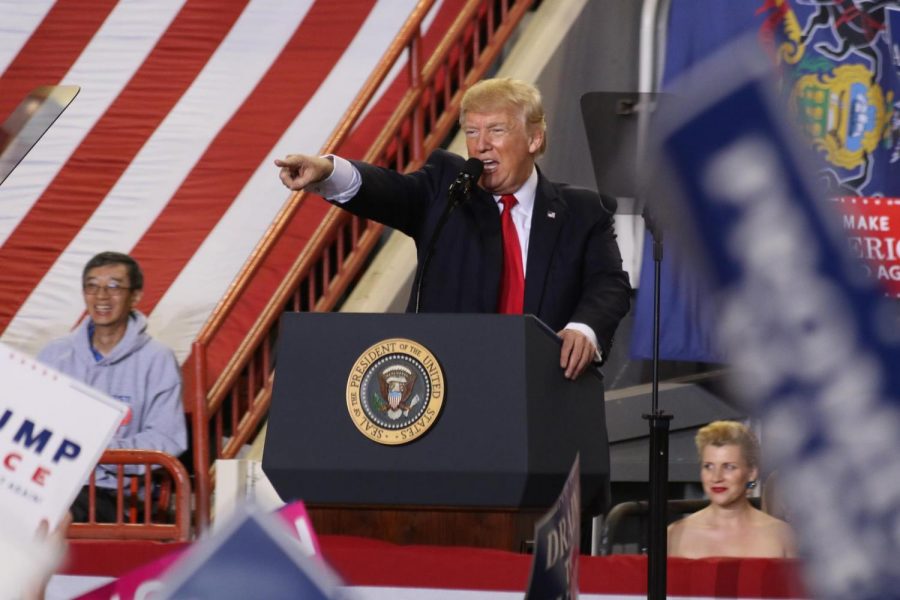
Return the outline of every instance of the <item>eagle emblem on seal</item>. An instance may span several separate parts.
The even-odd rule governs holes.
[[[395,420],[409,415],[410,409],[417,405],[421,400],[418,394],[410,398],[417,377],[414,371],[402,365],[395,364],[387,367],[378,375],[380,396],[376,399],[380,409],[384,411],[390,419]]]

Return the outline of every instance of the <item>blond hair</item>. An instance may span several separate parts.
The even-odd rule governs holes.
[[[731,444],[739,447],[747,464],[751,469],[759,466],[759,442],[751,430],[741,423],[734,421],[714,421],[699,430],[695,437],[695,444],[702,461],[703,450],[710,445],[719,447]]]
[[[524,81],[510,78],[493,78],[479,81],[468,89],[462,97],[459,122],[462,127],[467,112],[485,113],[513,109],[520,110],[524,118],[528,133],[537,130],[544,134],[546,130],[546,124],[540,91],[535,86]],[[546,135],[543,135],[541,145],[537,154],[543,154],[547,146]]]

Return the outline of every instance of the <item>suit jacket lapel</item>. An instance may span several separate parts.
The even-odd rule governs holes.
[[[524,313],[539,314],[548,272],[562,225],[567,216],[567,208],[555,189],[539,172],[539,178],[532,217],[527,263],[524,308]]]

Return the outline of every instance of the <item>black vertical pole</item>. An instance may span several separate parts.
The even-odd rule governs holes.
[[[643,217],[653,238],[654,279],[653,363],[651,401],[652,405],[650,414],[643,415],[644,419],[648,420],[650,429],[649,472],[650,491],[649,496],[648,577],[647,600],[666,600],[667,516],[668,486],[668,437],[669,425],[672,417],[659,409],[659,353],[660,331],[660,296],[662,249],[662,235],[645,209]]]
[[[648,600],[666,600],[667,521],[668,479],[668,433],[671,416],[660,412],[643,416],[650,421],[650,470],[648,572]]]

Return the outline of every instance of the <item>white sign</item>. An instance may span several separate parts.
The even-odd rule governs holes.
[[[5,534],[22,539],[31,539],[42,520],[47,519],[52,530],[66,513],[126,414],[127,406],[86,385],[56,371],[0,342],[0,512],[3,516]]]

